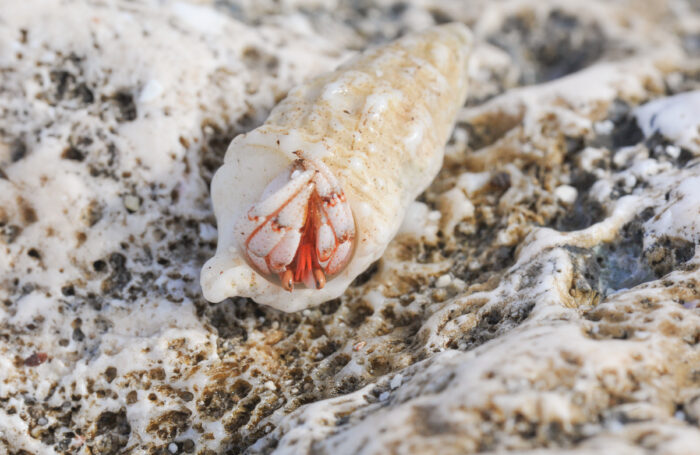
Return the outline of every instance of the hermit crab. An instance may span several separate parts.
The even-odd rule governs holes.
[[[212,182],[212,198],[218,225],[217,253],[202,267],[201,282],[204,295],[211,302],[234,296],[243,296],[284,311],[297,311],[339,296],[362,271],[379,258],[399,228],[408,205],[428,186],[441,167],[444,147],[457,113],[466,97],[471,36],[465,25],[448,23],[363,52],[330,74],[323,75],[291,90],[286,98],[275,107],[263,126],[234,138]]]
[[[240,244],[246,257],[258,272],[264,275],[277,274],[283,288],[291,293],[295,282],[303,282],[307,288],[322,289],[326,282],[326,275],[334,275],[346,265],[350,257],[355,236],[355,228],[352,212],[341,188],[329,169],[322,162],[304,157],[302,149],[294,152],[299,158],[285,171],[279,174],[264,190],[260,201],[252,206],[235,227],[236,233],[241,236]]]

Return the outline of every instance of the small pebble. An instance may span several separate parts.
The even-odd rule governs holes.
[[[379,401],[385,401],[389,398],[390,394],[388,391],[384,391],[386,392],[382,392],[379,396]]]
[[[439,288],[443,288],[449,286],[449,285],[452,281],[452,279],[449,274],[447,274],[440,276],[436,281],[435,286]]]
[[[674,159],[679,157],[681,152],[681,148],[677,146],[673,145],[667,145],[665,149],[667,155],[668,154],[671,158],[675,158]]]
[[[170,443],[168,446],[168,448],[169,452],[174,454],[177,453],[178,449],[178,448],[177,444],[173,443]]]
[[[272,391],[278,390],[275,384],[271,381],[267,381],[264,383],[264,387],[269,390]]]
[[[403,376],[400,374],[396,374],[392,379],[390,383],[390,386],[392,390],[396,389],[402,384]]]
[[[138,211],[140,207],[140,202],[141,204],[139,197],[134,195],[126,195],[123,200],[125,208],[126,207],[131,213]]]
[[[578,191],[574,187],[567,185],[561,185],[554,190],[555,197],[560,201],[568,205],[570,205],[575,202],[578,195]]]
[[[138,101],[141,103],[147,103],[155,100],[160,97],[163,92],[163,86],[155,79],[150,79],[145,85],[141,91],[139,95]]]

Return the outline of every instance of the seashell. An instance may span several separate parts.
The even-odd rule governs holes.
[[[291,90],[286,98],[275,107],[263,126],[234,138],[212,182],[212,198],[218,225],[217,253],[202,267],[201,284],[205,298],[216,302],[232,296],[243,296],[284,311],[297,311],[340,296],[354,279],[382,254],[400,226],[408,205],[431,183],[442,165],[443,150],[456,114],[466,99],[468,62],[472,37],[466,26],[448,23],[363,52],[336,70]]]

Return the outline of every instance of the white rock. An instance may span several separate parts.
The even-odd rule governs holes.
[[[578,195],[578,191],[574,187],[567,185],[560,185],[555,189],[554,193],[558,200],[559,200],[565,204],[570,205],[575,202]]]
[[[137,212],[139,209],[141,204],[141,200],[138,196],[129,194],[130,195],[125,195],[123,199],[124,203],[124,205],[129,211],[133,212]]]
[[[439,288],[443,288],[448,286],[451,284],[452,280],[451,276],[448,274],[446,274],[441,276],[436,280],[435,285],[435,286]]]

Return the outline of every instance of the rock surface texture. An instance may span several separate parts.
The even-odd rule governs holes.
[[[615,1],[553,0],[358,2],[221,0],[216,2],[3,0],[0,9],[0,453],[162,454],[188,453],[373,454],[399,453],[694,454],[700,446],[700,100],[700,7],[694,0]],[[217,235],[208,186],[232,137],[257,127],[291,87],[334,68],[359,50],[435,24],[453,21],[467,23],[475,38],[469,97],[448,144],[442,173],[410,209],[401,232],[384,254],[340,298],[291,315],[237,297],[213,305],[202,298],[197,278],[203,263],[215,251]]]

